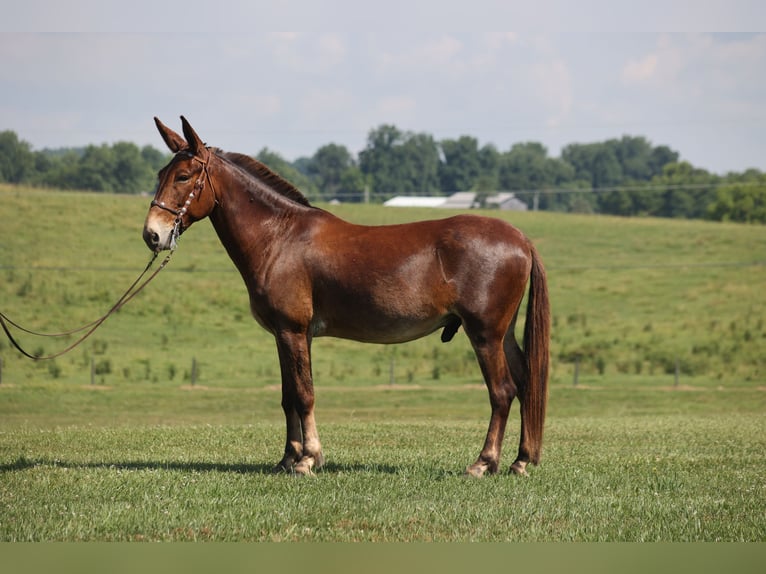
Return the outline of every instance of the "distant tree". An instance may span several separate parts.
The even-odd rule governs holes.
[[[114,157],[111,171],[112,191],[119,193],[134,193],[147,192],[152,189],[156,173],[145,159],[140,149],[135,144],[127,142],[118,142],[112,146],[112,153]]]
[[[708,206],[707,210],[709,218],[719,221],[732,221],[754,223],[766,223],[766,174],[756,170],[748,170],[740,175],[729,175],[727,183],[717,188],[715,197]]]
[[[100,146],[90,145],[85,149],[85,153],[79,160],[76,171],[72,175],[74,180],[69,182],[70,189],[86,189],[96,191],[116,191],[117,184],[113,177],[114,166],[116,162],[116,155],[109,146],[103,144]]]
[[[510,151],[503,154],[500,159],[498,174],[499,185],[502,190],[521,191],[520,198],[526,202],[531,207],[536,206],[540,209],[565,209],[570,198],[562,194],[548,193],[552,190],[567,186],[574,180],[575,170],[571,165],[560,159],[548,157],[547,149],[541,144],[536,142],[527,142],[513,145]]]
[[[22,182],[32,175],[35,167],[35,158],[28,143],[20,140],[15,132],[9,130],[0,132],[0,181],[11,183],[18,183]]]
[[[335,199],[346,202],[362,202],[365,197],[365,178],[357,166],[353,156],[345,146],[332,143],[323,146],[310,158],[300,158],[291,164],[311,180],[313,186],[317,189],[318,195],[322,200],[327,201]]]
[[[665,166],[665,165],[678,162],[679,158],[678,152],[672,150],[666,146],[659,146],[652,149],[650,160],[650,165],[652,176],[661,175]]]
[[[277,153],[265,147],[256,154],[256,158],[272,170],[291,183],[296,187],[310,200],[322,199],[316,186],[309,177],[298,170],[280,155]]]
[[[399,178],[396,172],[396,148],[402,145],[405,135],[393,125],[386,124],[370,131],[368,135],[366,147],[359,155],[359,165],[362,173],[366,175],[371,183],[374,193],[385,197],[389,197],[401,192],[399,188]]]
[[[525,191],[538,190],[553,185],[552,176],[546,170],[547,150],[542,144],[535,142],[513,144],[509,152],[502,155],[500,162],[498,176],[500,188],[504,190],[521,190]]]
[[[367,181],[365,177],[357,166],[353,165],[345,170],[341,175],[340,183],[336,197],[331,199],[337,199],[344,202],[362,202],[368,200],[367,190],[368,191]]]
[[[474,185],[474,189],[479,192],[491,192],[499,190],[498,175],[501,154],[493,144],[486,144],[478,150],[479,167],[480,173]]]
[[[400,155],[409,177],[410,188],[417,194],[430,195],[436,195],[441,194],[438,174],[440,161],[438,145],[430,134],[422,133],[409,134],[400,151]]]
[[[330,143],[318,149],[307,166],[308,175],[313,179],[323,198],[328,199],[336,198],[340,191],[343,174],[354,165],[352,156],[345,146]]]
[[[439,185],[442,192],[448,193],[458,191],[465,191],[474,189],[478,181],[482,171],[481,161],[477,139],[469,136],[461,136],[457,140],[449,139],[442,140],[439,144],[443,157],[438,168]]]
[[[613,146],[609,146],[603,143],[593,143],[591,144],[571,144],[562,149],[562,159],[570,164],[575,169],[575,179],[588,181],[592,188],[599,188],[610,187],[619,185],[623,177],[622,167]]]
[[[162,152],[151,146],[148,145],[141,148],[141,156],[143,160],[149,167],[152,172],[154,172],[153,176],[170,161],[170,154]]]
[[[719,178],[702,169],[696,168],[687,162],[665,164],[662,175],[654,177],[651,185],[658,190],[654,193],[659,193],[656,212],[650,214],[662,217],[701,218],[708,216],[708,208],[715,198],[715,189]]]
[[[594,143],[566,145],[559,158],[549,157],[547,149],[539,142],[520,142],[503,154],[491,143],[479,148],[477,139],[466,135],[436,142],[430,134],[406,132],[386,123],[368,133],[367,143],[357,162],[345,146],[330,144],[320,147],[313,156],[290,162],[265,147],[256,157],[314,200],[362,201],[370,192],[380,200],[395,194],[425,195],[471,189],[482,197],[503,190],[518,191],[528,205],[549,210],[693,218],[766,223],[766,174],[756,170],[718,176],[679,160],[679,154],[666,146],[653,147],[644,137],[628,136]],[[168,162],[169,156],[148,145],[140,149],[130,142],[34,151],[12,131],[0,131],[0,182],[21,183],[59,188],[124,193],[149,192],[155,185],[157,172]]]
[[[366,148],[359,155],[359,168],[371,183],[373,194],[382,199],[398,194],[425,195],[439,193],[439,152],[438,147],[432,136],[424,133],[417,134],[401,131],[393,125],[383,125],[369,132]]]

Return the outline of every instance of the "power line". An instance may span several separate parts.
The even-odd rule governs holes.
[[[579,193],[637,192],[646,191],[700,190],[713,190],[726,186],[759,187],[766,188],[766,182],[753,181],[739,182],[724,181],[712,183],[696,183],[662,184],[643,185],[578,188],[573,187],[553,188],[515,189],[488,190],[489,193],[536,194]],[[447,195],[455,192],[449,192],[442,192]]]

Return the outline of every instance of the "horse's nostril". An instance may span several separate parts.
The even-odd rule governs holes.
[[[155,231],[145,228],[143,233],[143,237],[145,242],[150,249],[156,250],[160,242],[160,238],[159,234]]]

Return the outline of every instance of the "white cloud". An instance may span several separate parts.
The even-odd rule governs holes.
[[[622,80],[625,85],[658,85],[673,86],[688,62],[689,52],[679,46],[679,40],[674,36],[664,35],[659,38],[655,47],[651,52],[638,59],[632,59],[626,63],[622,71]]]
[[[631,60],[625,66],[622,72],[622,79],[627,85],[634,84],[639,84],[651,81],[656,73],[658,65],[658,55],[655,53],[651,53],[638,60]]]

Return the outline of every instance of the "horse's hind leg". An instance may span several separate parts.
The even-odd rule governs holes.
[[[491,408],[491,416],[488,430],[483,448],[477,460],[465,470],[467,475],[479,477],[487,473],[493,474],[498,470],[504,434],[511,404],[516,394],[516,388],[513,382],[504,351],[501,336],[492,336],[488,338],[469,334],[488,389]]]
[[[513,333],[513,324],[507,334],[504,343],[504,349],[513,380],[517,388],[517,393],[520,401],[524,401],[524,392],[528,382],[528,376],[525,356],[518,344]],[[527,474],[525,469],[530,459],[530,449],[527,443],[527,437],[525,432],[524,409],[520,408],[521,422],[521,428],[518,454],[516,459],[509,469],[513,473],[523,475]]]

